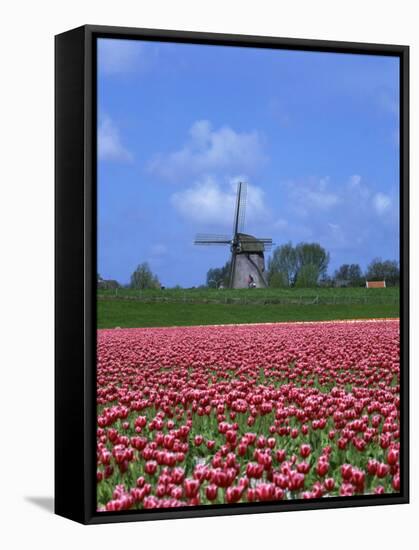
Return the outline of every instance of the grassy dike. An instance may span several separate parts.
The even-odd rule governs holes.
[[[137,301],[99,299],[97,310],[97,328],[112,328],[119,327],[123,328],[142,327],[179,326],[217,324],[277,322],[296,321],[315,321],[399,317],[399,303],[387,303],[319,304],[306,305],[284,304],[267,304],[263,305],[241,304],[184,303],[180,302],[158,303],[150,303]]]

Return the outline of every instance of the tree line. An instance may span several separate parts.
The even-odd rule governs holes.
[[[270,287],[295,287],[306,288],[320,286],[360,287],[365,285],[365,281],[378,281],[385,280],[388,286],[395,286],[400,284],[400,272],[398,262],[379,258],[372,259],[364,273],[359,264],[343,264],[330,276],[327,272],[330,260],[330,254],[319,243],[300,243],[294,246],[290,242],[276,247],[268,261],[267,272],[267,279]]]
[[[162,287],[157,275],[152,272],[148,262],[144,262],[139,264],[130,277],[130,283],[126,285],[122,285],[115,280],[105,280],[97,273],[97,287],[102,290],[106,290],[120,288],[127,288],[139,290],[150,289],[158,289]]]

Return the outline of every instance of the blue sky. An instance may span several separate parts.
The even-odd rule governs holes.
[[[196,232],[231,234],[237,180],[249,183],[245,230],[252,235],[272,238],[277,245],[287,242],[318,242],[330,252],[329,274],[343,263],[359,263],[364,269],[374,257],[399,260],[399,93],[399,58],[374,56],[180,44],[108,39],[100,39],[98,45],[98,271],[102,276],[127,283],[136,266],[146,260],[165,286],[204,284],[208,268],[222,266],[229,257],[228,247],[197,247],[192,244]]]

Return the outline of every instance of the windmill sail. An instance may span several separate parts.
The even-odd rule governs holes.
[[[245,217],[246,212],[247,196],[247,184],[245,183],[241,183],[241,191],[239,204],[238,223],[238,232],[243,233],[244,229]]]
[[[246,203],[247,197],[247,184],[239,181],[237,190],[236,203],[233,225],[233,239],[235,238],[238,232],[242,231],[244,224]]]
[[[231,237],[225,235],[203,234],[198,234],[194,240],[194,244],[199,245],[223,245],[231,243]]]

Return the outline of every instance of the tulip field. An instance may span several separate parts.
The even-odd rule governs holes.
[[[398,492],[400,488],[399,456],[400,440],[399,320],[381,320],[259,324],[98,330],[97,345],[97,507],[99,512],[317,498]]]

